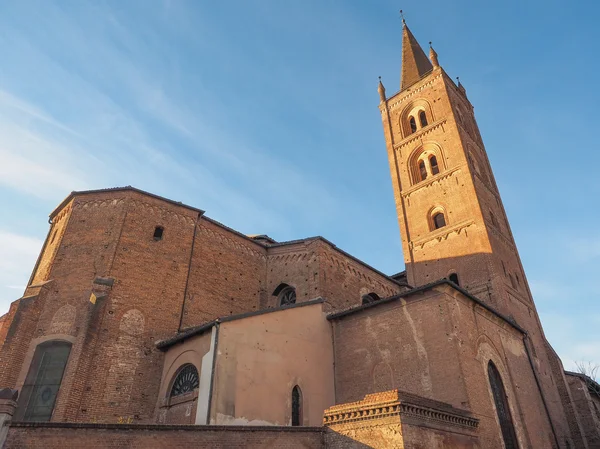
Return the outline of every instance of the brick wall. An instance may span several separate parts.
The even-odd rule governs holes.
[[[479,429],[482,447],[498,447],[501,443],[496,414],[487,376],[487,364],[491,360],[499,370],[507,393],[516,430],[523,447],[553,447],[553,436],[523,343],[521,334],[504,321],[452,290],[445,287],[411,295],[403,299],[377,305],[334,320],[336,402],[341,403],[358,400],[370,393],[396,388],[427,398],[445,402],[457,408],[470,411],[481,421]]]
[[[12,423],[4,449],[78,449],[83,447],[91,449],[110,448],[155,449],[203,447],[216,449],[245,448],[316,449],[323,449],[323,429],[306,427],[274,427],[208,426],[161,426],[105,425],[59,423],[53,424],[26,424]]]
[[[577,376],[567,374],[566,379],[573,402],[572,402],[584,435],[587,441],[589,449],[600,449],[600,407],[600,402],[597,397],[593,398],[589,391],[585,380]]]

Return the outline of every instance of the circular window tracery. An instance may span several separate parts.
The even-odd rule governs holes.
[[[185,364],[179,371],[173,383],[170,394],[170,398],[188,393],[199,387],[199,377],[198,372],[195,366],[191,364]]]
[[[281,306],[295,304],[296,300],[296,292],[294,288],[289,286],[288,286],[281,291],[279,295],[279,302]]]

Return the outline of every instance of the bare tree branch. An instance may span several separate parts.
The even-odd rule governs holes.
[[[575,363],[577,370],[575,371],[586,376],[586,383],[589,390],[593,391],[596,395],[600,396],[600,386],[598,381],[600,372],[600,365],[589,361],[576,361]]]

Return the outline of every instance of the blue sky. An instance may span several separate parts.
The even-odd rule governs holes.
[[[446,71],[465,85],[476,115],[547,336],[570,369],[574,360],[600,361],[600,293],[595,282],[600,271],[600,177],[596,173],[600,160],[596,135],[600,96],[598,51],[600,6],[597,2],[521,1],[500,2],[432,1],[400,5],[394,1],[304,0],[300,3],[276,0],[202,2],[198,1],[45,1],[5,0],[0,3],[0,202],[0,314],[22,293],[48,228],[47,215],[70,191],[130,185],[204,209],[209,216],[245,233],[267,233],[279,241],[321,234],[345,250],[389,274],[403,270],[403,258],[378,107],[377,77],[381,75],[389,94],[399,87],[401,26],[397,10],[403,6],[409,26],[424,47],[432,40]]]

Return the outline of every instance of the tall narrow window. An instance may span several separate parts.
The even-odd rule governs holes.
[[[504,443],[506,449],[518,449],[518,444],[510,410],[506,394],[500,374],[494,364],[490,361],[488,365],[488,374],[490,386],[494,400],[497,414]]]
[[[302,421],[302,395],[299,385],[295,385],[292,391],[292,426],[300,426]]]
[[[420,160],[418,164],[420,179],[422,181],[426,179],[427,177],[427,172],[425,164],[426,163],[422,160]]]
[[[50,341],[37,346],[20,396],[16,419],[26,421],[49,421],[51,418],[71,348],[71,344],[63,341]]]
[[[459,286],[460,285],[459,280],[459,278],[457,274],[455,273],[451,273],[449,276],[449,280],[455,284]]]
[[[411,130],[411,134],[412,133],[416,132],[417,128],[416,122],[414,117],[412,115],[409,120]]]
[[[424,127],[428,125],[427,119],[425,111],[420,111],[419,116],[421,127]]]
[[[434,229],[438,229],[443,227],[447,225],[446,224],[445,218],[443,213],[439,212],[433,216],[433,221]]]
[[[432,156],[429,158],[431,169],[432,174],[435,175],[439,173],[439,168],[436,156]]]

